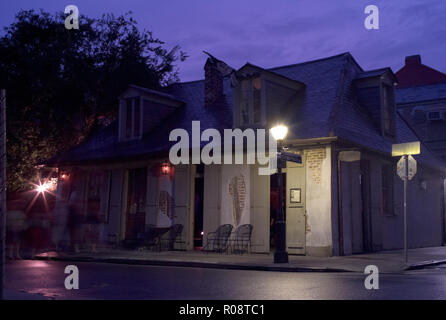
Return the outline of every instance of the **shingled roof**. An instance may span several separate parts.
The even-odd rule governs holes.
[[[398,88],[396,91],[396,100],[397,104],[418,103],[427,102],[437,100],[446,100],[446,83],[439,83],[441,84],[436,84],[421,86],[410,87],[404,88]]]
[[[352,81],[365,72],[348,52],[331,57],[297,64],[267,69],[270,71],[305,84],[304,102],[292,117],[289,139],[302,139],[335,136],[372,150],[390,154],[392,142],[383,137],[373,125],[369,115],[357,104]],[[226,128],[232,128],[232,90],[229,77],[226,77],[224,83],[224,101],[215,105],[205,105],[204,93],[204,80],[178,83],[167,88],[165,93],[185,103],[155,129],[147,133],[139,140],[118,142],[118,124],[115,122],[108,127],[94,134],[82,144],[48,162],[53,165],[62,164],[72,164],[87,161],[104,161],[167,153],[174,143],[167,140],[172,129],[181,128],[191,132],[191,121],[198,120],[201,124],[201,130],[208,128],[215,128],[221,131]],[[397,114],[397,142],[405,142],[419,140],[401,117]],[[419,156],[419,160],[435,167],[443,165],[427,150],[423,150],[423,154]],[[388,68],[371,71],[376,73]]]

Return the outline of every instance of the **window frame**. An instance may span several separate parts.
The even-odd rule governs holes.
[[[120,108],[119,131],[119,141],[126,141],[139,139],[142,137],[143,127],[143,98],[140,96],[134,96],[120,99]],[[128,109],[129,111],[128,101],[131,101],[131,127],[129,132],[128,130]],[[137,105],[136,100],[140,103]],[[139,108],[138,112],[135,108]],[[128,136],[128,132],[130,133]]]
[[[381,164],[381,207],[383,215],[389,217],[396,216],[395,203],[394,182],[395,184],[395,166],[393,163],[385,162]],[[387,201],[384,200],[387,199]]]
[[[257,126],[261,126],[266,123],[265,100],[265,86],[264,79],[261,75],[257,75],[249,78],[242,79],[238,89],[239,102],[238,100],[238,119],[239,117],[238,125],[242,127]],[[256,114],[254,106],[256,99],[255,94],[255,90],[259,90],[259,95],[258,97],[260,105],[259,106],[259,121],[255,121],[255,116]],[[245,103],[245,99],[247,99],[248,105],[248,120],[246,123],[244,120],[244,114],[242,104]],[[260,81],[260,89],[255,89],[254,81]],[[248,82],[248,89],[244,89],[243,86],[244,86],[243,82]],[[247,98],[244,97],[246,91],[247,93]]]

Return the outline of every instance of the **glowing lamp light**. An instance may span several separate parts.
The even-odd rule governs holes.
[[[46,192],[48,189],[48,185],[46,184],[40,184],[36,187],[36,191],[40,193]]]
[[[205,235],[204,234],[203,230],[201,233],[201,236]]]
[[[279,125],[275,126],[270,129],[272,135],[275,140],[283,140],[286,136],[288,132],[288,127],[283,125]]]
[[[167,162],[166,162],[162,164],[161,167],[161,171],[163,175],[168,175],[170,172],[170,164]]]

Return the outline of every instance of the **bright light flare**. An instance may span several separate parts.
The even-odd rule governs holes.
[[[288,132],[288,128],[286,126],[282,125],[278,125],[276,126],[275,126],[270,129],[272,135],[275,140],[283,140],[286,136]]]
[[[42,193],[47,191],[48,189],[48,185],[44,183],[44,184],[37,185],[36,190],[37,192]]]

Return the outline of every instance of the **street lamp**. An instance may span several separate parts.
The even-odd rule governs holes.
[[[276,231],[277,247],[274,256],[274,263],[288,263],[288,254],[286,250],[286,223],[282,200],[283,191],[282,172],[282,158],[281,156],[283,151],[282,142],[285,138],[289,129],[283,125],[278,125],[270,129],[273,137],[278,143],[278,149],[277,162],[278,174],[277,178],[278,186],[278,208],[279,210],[276,219],[275,225]]]

